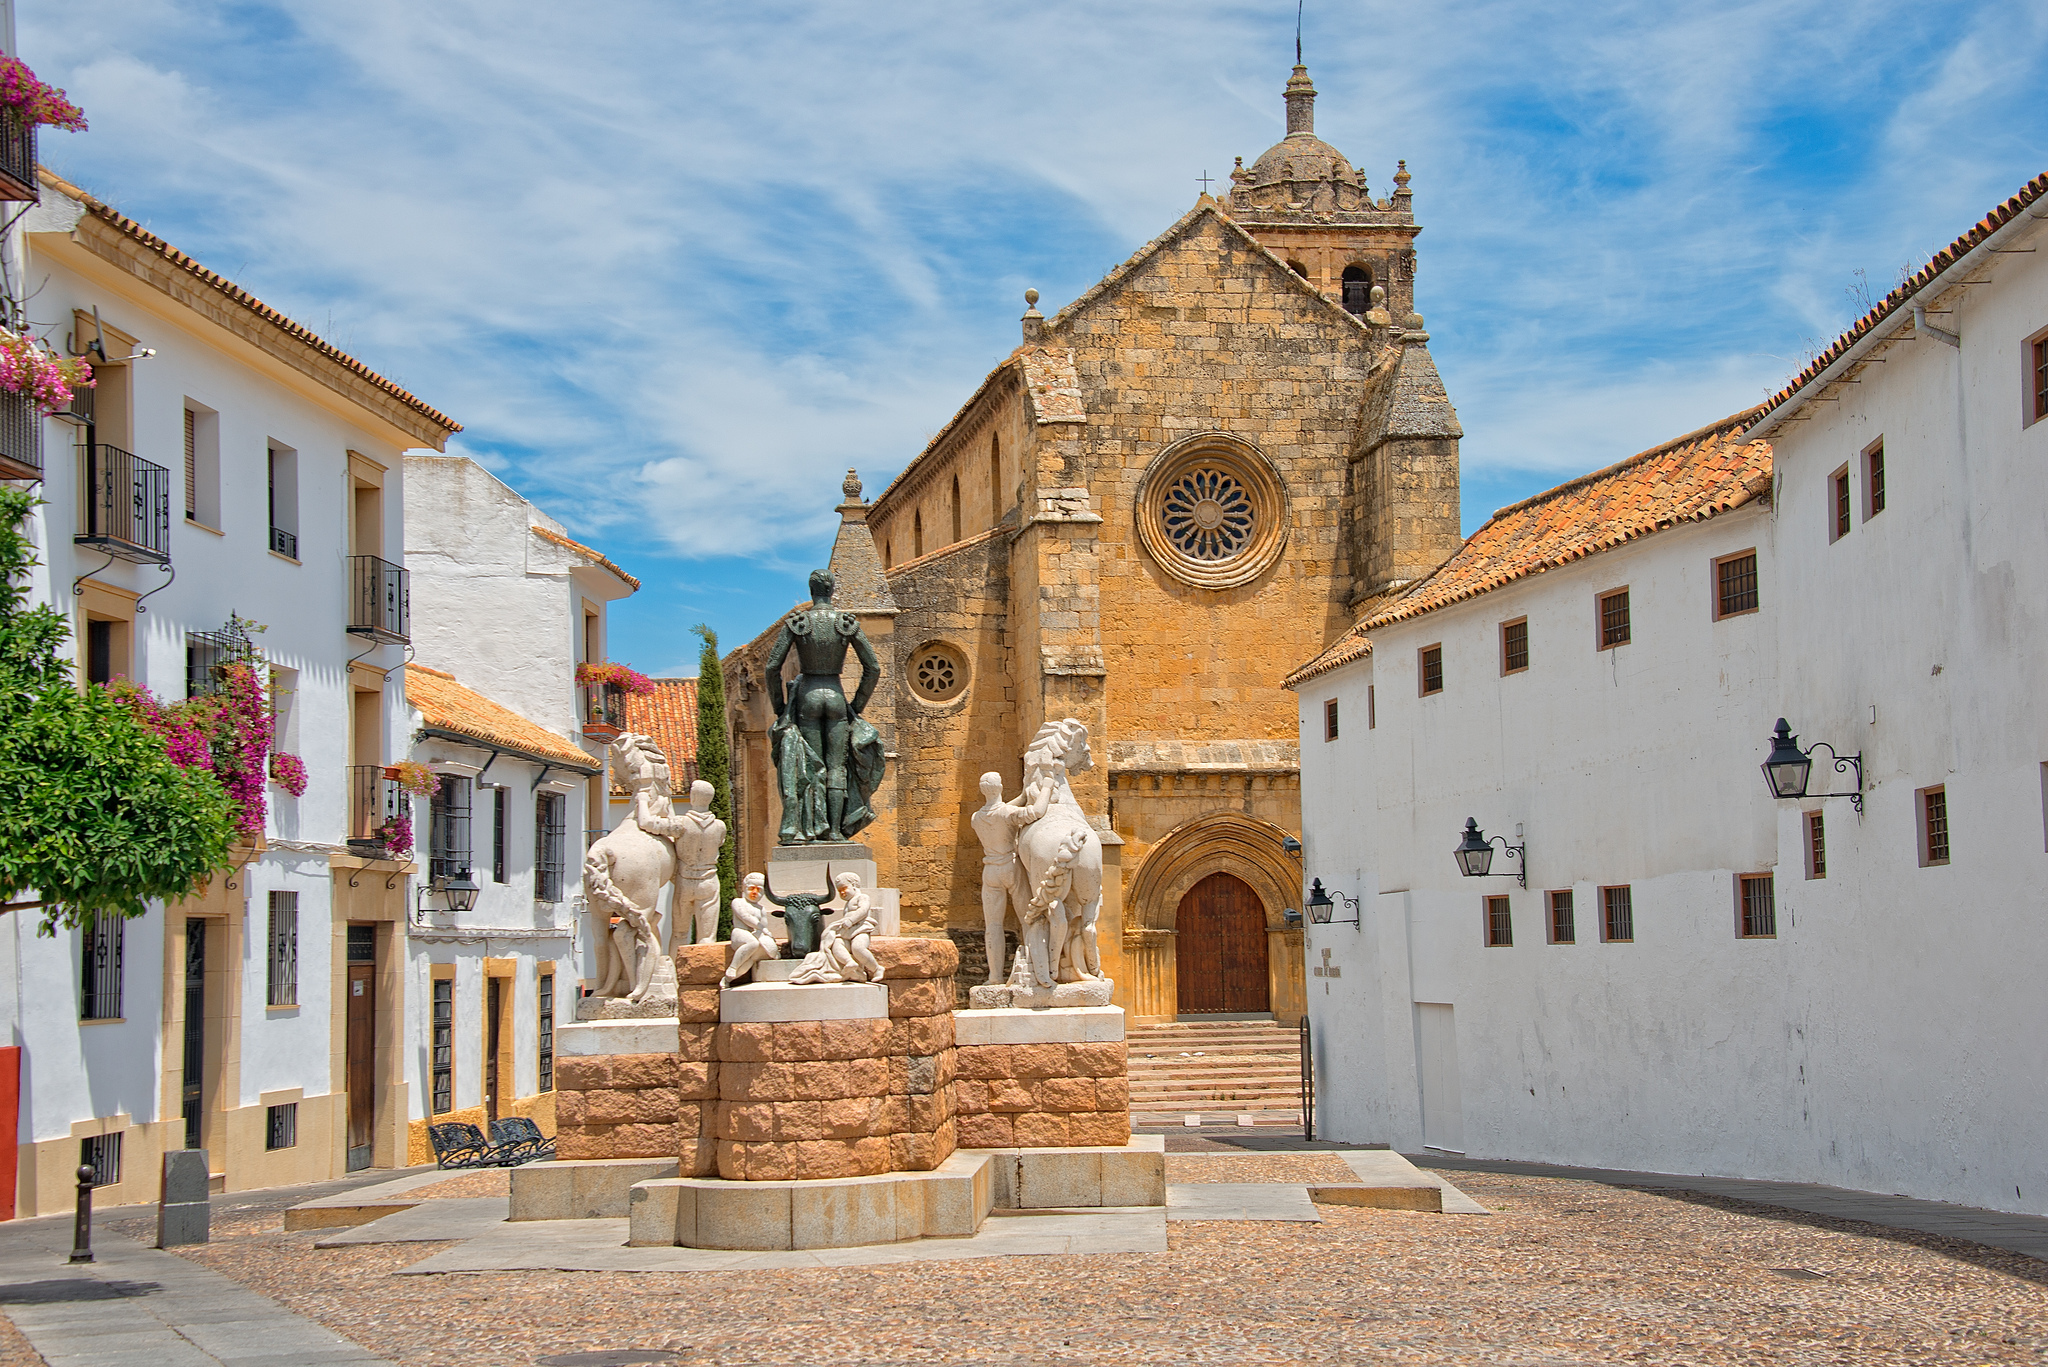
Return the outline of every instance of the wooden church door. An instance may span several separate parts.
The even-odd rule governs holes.
[[[1202,880],[1183,897],[1176,914],[1177,1011],[1183,1014],[1216,1013],[1252,1014],[1270,1011],[1266,915],[1259,898],[1244,881],[1221,871]]]

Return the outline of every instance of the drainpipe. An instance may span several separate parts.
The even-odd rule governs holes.
[[[1912,308],[1914,332],[1917,337],[1939,341],[1953,348],[1960,349],[1960,337],[1957,333],[1934,326],[1927,321],[1925,306],[1917,303]]]

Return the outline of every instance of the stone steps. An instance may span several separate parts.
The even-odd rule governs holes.
[[[1127,1032],[1128,1066],[1132,1115],[1139,1123],[1177,1121],[1190,1114],[1223,1121],[1240,1114],[1251,1114],[1257,1124],[1299,1123],[1299,1054],[1297,1030],[1269,1021],[1213,1021],[1131,1027]]]

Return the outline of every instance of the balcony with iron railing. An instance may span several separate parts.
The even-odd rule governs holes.
[[[348,633],[386,644],[405,644],[409,642],[409,572],[402,567],[372,555],[358,555],[350,558],[350,600]]]
[[[607,744],[627,729],[625,690],[617,683],[587,683],[577,685],[582,732],[589,739]]]
[[[0,201],[40,201],[37,173],[37,126],[18,106],[0,104]]]
[[[0,478],[35,481],[43,478],[42,433],[42,409],[32,395],[0,393]]]
[[[80,444],[84,532],[74,537],[74,542],[135,563],[169,564],[170,487],[168,470],[108,443],[91,441]]]
[[[348,831],[347,840],[352,853],[370,858],[401,858],[410,853],[410,830],[403,830],[405,849],[393,849],[403,819],[409,826],[409,814],[398,784],[385,765],[354,765],[347,768]]]

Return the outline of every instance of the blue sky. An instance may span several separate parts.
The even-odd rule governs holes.
[[[1014,344],[1026,285],[1051,313],[1188,209],[1200,186],[1280,138],[1294,7],[1201,0],[853,5],[384,0],[296,4],[17,0],[22,55],[87,109],[90,133],[45,133],[42,159],[467,425],[457,444],[645,581],[614,613],[612,655],[657,673],[695,673],[697,621],[738,645],[774,618],[829,549],[840,477],[850,465],[878,492]],[[1323,134],[1383,193],[1406,157],[1421,223],[1418,304],[1462,422],[1466,530],[1503,505],[1761,400],[1855,316],[1860,287],[1876,296],[2045,166],[2048,9],[2036,4],[1320,3],[1308,4],[1304,37]]]

